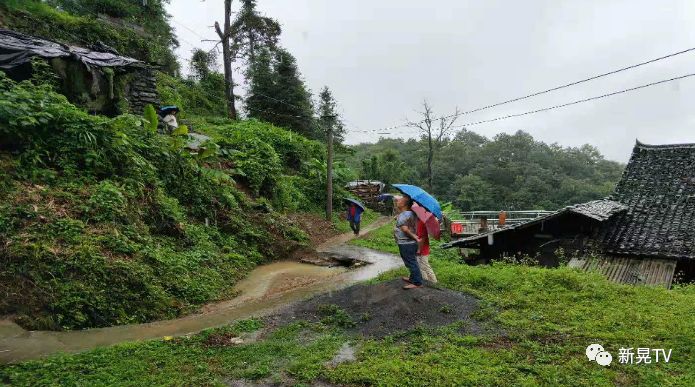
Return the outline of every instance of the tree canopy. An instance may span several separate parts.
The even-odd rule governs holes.
[[[250,78],[249,92],[246,98],[246,107],[249,117],[260,119],[291,130],[310,138],[317,138],[316,125],[314,118],[311,94],[301,77],[295,58],[286,50],[279,48],[273,52],[265,48],[258,51],[256,59],[249,72]]]
[[[502,133],[490,139],[465,129],[443,143],[441,150],[435,154],[433,162],[433,184],[432,193],[441,201],[449,201],[462,210],[496,210],[555,209],[568,205],[604,197],[611,193],[623,170],[623,165],[617,162],[606,160],[596,148],[590,145],[578,147],[564,147],[557,144],[547,144],[536,140],[528,133],[521,131],[511,134]],[[360,171],[360,178],[381,180],[387,183],[403,182],[423,185],[426,180],[427,144],[425,140],[382,139],[374,144],[361,144],[354,147],[355,153],[349,159],[350,166]]]

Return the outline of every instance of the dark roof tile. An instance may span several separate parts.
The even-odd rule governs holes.
[[[611,199],[626,205],[628,209],[601,225],[597,238],[607,252],[622,254],[684,258],[695,259],[695,170],[695,144],[655,145],[648,145],[636,142],[631,158]]]

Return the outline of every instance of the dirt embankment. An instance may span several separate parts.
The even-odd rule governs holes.
[[[339,291],[320,295],[292,306],[276,315],[268,318],[273,324],[296,320],[321,321],[337,324],[351,331],[370,337],[381,337],[410,330],[418,327],[431,328],[439,327],[455,323],[461,323],[461,329],[467,333],[480,333],[484,331],[482,324],[470,316],[478,309],[479,300],[470,294],[427,286],[419,289],[409,290],[401,289],[404,283],[400,279],[376,284],[358,284]]]
[[[340,234],[340,232],[334,228],[332,222],[327,220],[320,216],[314,214],[300,213],[295,213],[287,216],[292,222],[296,224],[306,232],[310,240],[310,246],[317,246],[334,237]]]

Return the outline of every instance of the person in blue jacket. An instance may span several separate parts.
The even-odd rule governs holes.
[[[360,227],[361,215],[363,211],[361,207],[353,203],[348,202],[346,218],[350,224],[350,227],[355,235],[359,234]]]

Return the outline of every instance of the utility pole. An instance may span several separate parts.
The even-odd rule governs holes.
[[[327,191],[326,216],[326,220],[332,220],[332,209],[333,205],[332,201],[333,191],[333,126],[331,122],[326,129],[328,138],[327,139]],[[323,119],[324,123],[327,121]],[[327,116],[324,118],[328,118]]]

